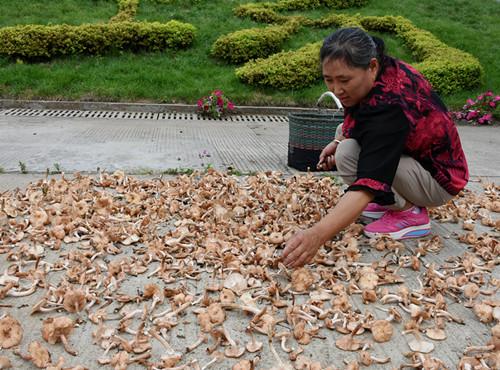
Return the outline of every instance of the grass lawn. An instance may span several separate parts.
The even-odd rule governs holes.
[[[197,36],[193,45],[187,51],[134,54],[127,52],[98,57],[77,56],[33,64],[18,62],[0,57],[0,97],[26,99],[85,100],[184,103],[194,104],[198,98],[217,88],[221,89],[238,105],[290,105],[311,106],[325,89],[321,79],[312,87],[299,90],[281,91],[257,88],[241,83],[234,75],[235,67],[218,61],[209,56],[209,51],[213,43],[219,36],[239,29],[262,26],[247,19],[239,19],[233,15],[232,10],[236,5],[250,2],[246,0],[162,0],[141,0],[137,19],[141,20],[165,22],[172,19],[188,22],[197,27]],[[497,39],[500,34],[500,3],[495,0],[447,0],[438,2],[431,0],[370,0],[367,7],[342,11],[350,14],[359,13],[363,15],[403,15],[419,27],[430,31],[447,44],[471,53],[479,59],[485,70],[484,84],[474,91],[464,91],[443,97],[450,107],[462,106],[466,99],[488,89],[500,94],[500,44]],[[57,1],[35,0],[0,0],[0,27],[28,23],[49,24],[66,23],[105,22],[117,12],[116,0],[61,0]],[[298,48],[306,43],[320,40],[334,30],[317,30],[305,28],[284,45],[285,50]],[[410,62],[414,61],[409,52],[398,39],[389,35],[380,35],[385,39],[391,54]],[[323,16],[332,10],[323,8],[300,13],[315,18]]]

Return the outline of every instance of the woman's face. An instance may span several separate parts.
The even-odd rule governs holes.
[[[366,69],[348,66],[343,60],[337,60],[327,59],[323,62],[322,67],[323,77],[329,91],[333,92],[341,101],[343,106],[350,107],[359,103],[369,92],[373,87],[377,74],[379,65],[377,59],[373,58],[370,62],[370,66]]]

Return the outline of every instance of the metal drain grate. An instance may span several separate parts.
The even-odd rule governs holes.
[[[0,111],[0,116],[38,117],[78,118],[121,119],[134,119],[157,120],[209,120],[220,121],[243,122],[267,122],[288,123],[288,117],[280,115],[235,115],[226,117],[219,120],[205,117],[191,113],[167,112],[163,113],[141,112],[107,111],[92,111],[70,110],[54,110],[32,109],[25,109],[17,108]]]

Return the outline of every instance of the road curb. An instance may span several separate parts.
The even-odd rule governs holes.
[[[24,100],[6,99],[0,99],[0,109],[30,109],[69,110],[92,111],[119,111],[136,112],[159,113],[171,112],[188,113],[195,113],[197,109],[197,105],[181,104],[138,103],[114,102],[67,101]],[[317,111],[317,108],[295,107],[249,106],[237,106],[234,114],[263,115],[285,115],[291,112],[304,112]],[[337,111],[332,109],[323,109],[326,111]]]

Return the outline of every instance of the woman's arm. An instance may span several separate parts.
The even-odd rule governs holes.
[[[311,261],[315,256],[317,251],[325,242],[329,240],[346,227],[356,220],[368,203],[373,199],[373,195],[368,191],[361,190],[357,191],[350,191],[345,194],[331,212],[310,228],[296,233],[286,244],[283,254],[283,262],[288,267],[299,267]]]

